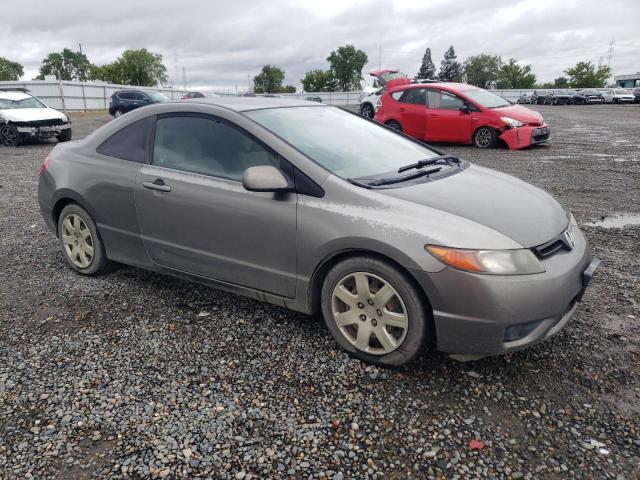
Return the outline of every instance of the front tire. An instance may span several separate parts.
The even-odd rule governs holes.
[[[427,332],[427,323],[431,317],[431,313],[425,306],[419,292],[407,274],[387,262],[370,257],[358,256],[340,262],[330,269],[324,280],[321,293],[321,303],[323,316],[327,327],[338,344],[351,355],[366,362],[387,366],[399,366],[412,360],[422,349]]]
[[[71,128],[68,128],[61,132],[60,134],[56,135],[58,142],[66,142],[71,140],[72,136],[72,132]]]
[[[20,133],[14,125],[3,125],[0,129],[0,144],[7,146],[19,146],[24,142]]]
[[[498,137],[498,132],[494,129],[490,127],[481,127],[476,130],[473,135],[473,143],[476,147],[486,149],[492,148],[496,145]]]
[[[77,204],[70,204],[63,208],[58,220],[58,235],[67,263],[75,270],[83,275],[92,276],[108,272],[113,266],[106,256],[105,249],[94,222],[89,213]]]
[[[372,118],[375,116],[375,112],[373,106],[369,103],[364,103],[360,108],[360,114],[365,117],[368,118]]]

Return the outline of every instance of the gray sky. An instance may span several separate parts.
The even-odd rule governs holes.
[[[301,2],[287,0],[222,2],[218,1],[180,2],[160,0],[59,1],[53,2],[0,0],[0,54],[25,66],[25,80],[36,76],[41,60],[49,53],[67,47],[76,49],[79,41],[91,61],[98,64],[113,61],[125,48],[145,48],[163,55],[170,79],[178,75],[177,84],[182,85],[182,66],[186,72],[187,85],[191,87],[246,88],[248,81],[268,62],[286,70],[286,82],[298,86],[305,71],[327,67],[326,56],[338,46],[350,43],[365,51],[370,59],[365,71],[378,67],[380,47],[382,51],[381,66],[399,68],[412,76],[416,73],[426,46],[431,48],[438,69],[444,50],[453,44],[460,62],[468,56],[480,53],[498,54],[531,65],[540,82],[552,80],[578,61],[607,62],[610,41],[615,39],[611,64],[614,75],[640,71],[640,0],[580,1],[523,0],[519,1],[390,0]]]

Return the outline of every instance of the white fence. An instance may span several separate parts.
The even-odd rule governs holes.
[[[131,88],[145,90],[152,90],[147,87],[143,87],[87,82],[65,81],[60,82],[54,81],[0,81],[0,88],[25,88],[33,95],[39,98],[52,108],[69,111],[98,110],[105,110],[108,106],[108,100],[111,95],[118,90]],[[314,93],[304,93],[280,94],[284,97],[302,99],[309,97],[320,97],[323,103],[334,105],[357,105],[367,94],[363,92],[318,92]],[[524,93],[533,90],[491,90],[496,94],[514,102]],[[171,99],[180,99],[186,90],[162,88],[152,89],[161,92]],[[232,95],[227,92],[219,92],[220,95]]]
[[[118,90],[132,88],[144,90],[157,90],[172,99],[179,99],[185,91],[161,88],[153,89],[146,87],[140,87],[88,82],[62,81],[63,82],[41,80],[12,82],[8,81],[0,81],[0,88],[26,88],[30,94],[40,99],[49,106],[58,110],[76,111],[91,110],[105,110],[108,106],[108,100],[111,95]]]

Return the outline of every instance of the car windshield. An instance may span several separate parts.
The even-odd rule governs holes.
[[[22,99],[16,100],[0,98],[0,109],[16,109],[39,108],[47,108],[46,106],[34,97],[30,97]]]
[[[437,153],[382,126],[336,107],[290,107],[248,111],[244,114],[283,139],[314,161],[337,176],[344,178],[371,177],[390,172],[395,172],[402,167],[420,160],[436,157]]]
[[[166,102],[170,100],[168,97],[161,93],[153,91],[145,91],[146,95],[150,97],[153,100],[157,102]]]
[[[507,100],[488,91],[481,89],[470,89],[463,92],[462,93],[466,96],[475,102],[482,106],[490,109],[504,107],[511,105]]]

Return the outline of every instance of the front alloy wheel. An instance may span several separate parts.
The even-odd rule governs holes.
[[[361,351],[375,355],[381,355],[390,353],[399,347],[406,335],[408,326],[408,318],[406,308],[399,294],[391,285],[381,278],[368,272],[355,272],[342,278],[335,287],[332,296],[332,314],[341,334],[354,346]]]
[[[11,125],[5,125],[0,128],[0,143],[6,146],[16,146],[20,145],[20,135],[15,126]]]
[[[476,147],[487,149],[487,148],[491,148],[496,145],[497,139],[497,134],[496,130],[490,127],[481,127],[474,133],[473,138],[473,142]]]
[[[359,256],[341,261],[331,268],[324,279],[321,292],[321,306],[326,325],[337,343],[352,356],[368,362],[386,366],[397,366],[408,362],[418,354],[422,347],[431,321],[431,312],[425,305],[422,294],[408,275],[397,267],[381,259]]]

